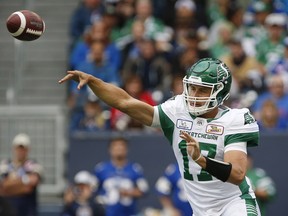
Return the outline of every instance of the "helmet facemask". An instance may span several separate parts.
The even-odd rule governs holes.
[[[204,114],[221,105],[223,100],[219,103],[219,100],[217,98],[218,93],[224,88],[224,87],[223,83],[216,83],[214,84],[202,82],[200,77],[195,77],[191,76],[188,78],[185,76],[183,80],[184,94],[183,92],[184,99],[188,112],[195,116],[199,116]],[[193,89],[194,86],[204,87],[206,88],[205,92],[208,91],[207,97],[191,96]],[[210,88],[210,94],[208,93]]]

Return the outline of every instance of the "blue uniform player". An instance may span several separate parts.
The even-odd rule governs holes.
[[[171,215],[191,216],[193,213],[192,209],[186,197],[181,176],[178,165],[175,163],[173,163],[168,165],[163,175],[157,181],[155,185],[155,188],[160,197],[160,201],[163,207],[164,212],[170,212],[173,214]]]
[[[127,141],[122,138],[114,138],[111,142],[109,148],[109,152],[111,160],[106,162],[102,162],[96,165],[94,174],[97,178],[99,186],[98,189],[97,198],[99,202],[103,202],[106,208],[106,216],[126,216],[135,215],[137,212],[137,199],[143,196],[148,190],[148,184],[145,178],[144,178],[142,169],[140,165],[136,163],[128,162],[127,155]]]

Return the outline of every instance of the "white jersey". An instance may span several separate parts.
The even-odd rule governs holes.
[[[171,143],[174,153],[178,163],[181,174],[184,180],[184,187],[187,193],[188,199],[192,207],[195,216],[216,216],[221,215],[227,205],[237,200],[244,199],[255,198],[249,179],[246,177],[244,181],[238,186],[227,182],[223,182],[214,177],[204,170],[188,156],[186,148],[180,148],[185,145],[186,141],[180,138],[181,131],[187,132],[199,142],[201,153],[206,156],[223,162],[225,147],[233,143],[246,142],[248,147],[258,145],[259,133],[258,126],[248,109],[236,109],[224,108],[221,115],[217,118],[211,119],[207,119],[191,116],[186,109],[182,95],[179,95],[154,108],[159,114],[158,120],[165,135]]]

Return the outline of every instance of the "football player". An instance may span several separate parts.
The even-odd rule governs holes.
[[[138,210],[137,201],[147,193],[149,189],[148,183],[144,176],[144,173],[141,165],[135,162],[129,161],[128,154],[128,142],[125,138],[121,137],[112,138],[109,144],[109,151],[110,159],[107,161],[103,161],[99,163],[95,166],[94,173],[96,178],[99,185],[97,189],[97,200],[105,205],[106,212],[106,216],[121,216],[136,215]]]
[[[172,163],[167,166],[163,175],[157,179],[155,186],[156,191],[158,194],[160,202],[162,205],[164,215],[183,216],[189,216],[193,215],[192,212],[193,212],[189,203],[187,199],[186,194],[183,187],[184,187],[182,181],[181,174],[179,170],[179,166],[175,163]]]
[[[80,71],[70,71],[59,83],[72,79],[79,82],[78,89],[87,84],[95,94],[105,103],[131,116],[145,125],[155,127],[161,127],[164,134],[170,142],[179,166],[188,200],[193,209],[194,216],[255,216],[260,214],[256,198],[246,174],[247,166],[247,147],[258,145],[259,135],[259,129],[257,123],[247,108],[239,109],[232,109],[223,105],[224,101],[228,99],[232,80],[231,73],[228,67],[220,60],[211,58],[205,58],[198,61],[189,68],[186,75],[183,79],[184,92],[157,106],[151,106],[128,95],[124,90],[85,73]]]

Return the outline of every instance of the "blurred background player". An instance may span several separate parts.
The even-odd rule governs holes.
[[[193,215],[193,212],[191,207],[186,197],[186,195],[183,186],[184,186],[182,181],[180,172],[177,163],[173,163],[168,165],[163,175],[157,181],[155,185],[155,188],[158,193],[161,205],[162,205],[163,209],[163,214],[166,216],[189,216]]]
[[[33,160],[29,159],[30,142],[30,138],[27,134],[21,133],[14,137],[12,144],[13,146],[13,158],[11,159],[3,160],[0,165],[0,174],[1,180],[0,185],[2,189],[2,196],[9,202],[16,213],[16,216],[37,216],[38,207],[37,188],[40,183],[43,169],[42,166]]]
[[[248,153],[248,158],[247,156],[248,161],[247,165],[248,167],[247,172],[247,176],[248,176],[250,180],[256,196],[262,216],[266,216],[267,214],[267,208],[268,206],[276,195],[276,189],[275,184],[272,178],[268,175],[264,169],[258,167],[254,167],[252,154]]]
[[[98,195],[97,199],[105,205],[106,209],[106,216],[124,216],[135,215],[138,210],[136,205],[137,199],[144,196],[148,189],[148,184],[143,174],[142,168],[138,163],[129,162],[127,157],[128,151],[128,144],[126,140],[122,137],[116,137],[111,140],[109,147],[110,161],[100,163],[96,165],[94,173],[99,183],[97,194]]]
[[[102,204],[97,203],[93,196],[94,189],[97,183],[95,177],[86,170],[80,170],[74,177],[74,181],[73,185],[66,190],[64,194],[64,206],[63,211],[61,215],[64,216],[105,216],[105,210]]]

